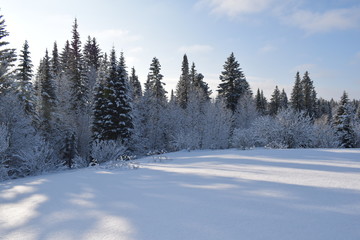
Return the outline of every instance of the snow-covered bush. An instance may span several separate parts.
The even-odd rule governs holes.
[[[327,116],[324,116],[326,117],[316,120],[314,126],[314,146],[318,148],[334,148],[338,146],[339,142],[337,137],[335,133],[335,129],[329,124],[328,125]]]
[[[103,163],[108,161],[121,160],[121,158],[124,154],[126,150],[126,147],[125,147],[118,142],[111,140],[104,141],[98,140],[97,140],[93,142],[92,146],[92,150],[91,154],[93,159],[98,163]]]
[[[314,142],[315,138],[312,120],[302,112],[298,112],[290,109],[286,109],[281,111],[280,113],[273,118],[269,116],[261,117],[254,122],[252,127],[257,138],[257,142],[261,143],[267,147],[274,148],[301,148],[314,147]]]
[[[254,147],[255,145],[255,137],[252,129],[235,129],[233,133],[232,139],[231,142],[232,147],[234,147],[245,150],[246,149],[250,149]]]
[[[4,153],[9,146],[9,142],[8,129],[6,125],[4,124],[0,124],[0,157],[2,153]]]

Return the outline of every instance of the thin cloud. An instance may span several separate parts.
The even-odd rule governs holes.
[[[295,12],[285,19],[291,24],[298,27],[304,30],[310,34],[316,33],[327,32],[338,30],[343,30],[357,28],[360,24],[360,8],[349,8],[347,9],[335,9],[331,10],[321,13],[304,10],[300,10]]]
[[[213,49],[213,47],[209,45],[192,45],[188,46],[181,46],[178,50],[179,52],[186,53],[204,53],[211,52]]]
[[[210,6],[211,10],[213,13],[224,14],[229,16],[232,17],[236,16],[240,14],[249,13],[255,13],[260,12],[266,9],[271,6],[271,5],[274,0],[202,0],[198,3],[201,5],[206,5]]]
[[[352,7],[332,9],[328,9],[321,12],[317,12],[302,8],[302,4],[297,1],[291,0],[282,1],[276,0],[198,0],[197,7],[208,7],[212,13],[228,16],[232,18],[244,15],[250,16],[253,14],[266,14],[271,16],[281,23],[302,29],[304,31],[308,34],[322,33],[349,29],[360,28],[360,9],[359,5],[355,5]]]
[[[264,54],[276,51],[277,49],[276,47],[270,44],[268,44],[264,46],[259,49],[258,52]]]

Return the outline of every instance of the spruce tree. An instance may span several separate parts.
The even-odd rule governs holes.
[[[132,67],[130,76],[129,77],[130,86],[132,94],[132,99],[133,97],[134,101],[140,99],[142,95],[142,91],[141,84],[137,75],[134,67]]]
[[[26,112],[29,113],[34,114],[35,108],[34,104],[35,104],[33,87],[31,82],[33,74],[31,73],[33,72],[32,67],[33,67],[32,62],[30,57],[29,46],[27,41],[26,40],[21,51],[20,58],[20,62],[17,69],[16,68],[17,74],[17,79],[19,82],[19,86],[18,90],[20,99],[24,104]]]
[[[191,84],[189,73],[189,65],[186,53],[183,57],[180,80],[179,81],[177,85],[176,93],[176,97],[179,105],[180,106],[185,109],[187,107],[187,103],[188,103]]]
[[[207,83],[203,80],[204,78],[204,76],[200,73],[198,73],[195,67],[195,63],[192,63],[192,66],[190,72],[190,82],[193,90],[199,94],[207,100],[211,100],[210,96],[212,93]]]
[[[92,124],[93,138],[95,140],[101,140],[105,139],[104,132],[104,128],[106,113],[106,102],[105,90],[106,82],[108,78],[108,71],[109,63],[107,58],[107,54],[104,54],[104,57],[101,62],[99,66],[98,76],[95,88],[94,98],[93,111],[93,126]]]
[[[303,106],[306,113],[307,114],[311,117],[314,117],[316,110],[316,93],[315,89],[313,85],[313,81],[310,79],[308,71],[306,71],[301,82],[302,89],[303,95],[303,102],[304,106]]]
[[[341,98],[337,112],[335,116],[334,117],[334,121],[333,123],[336,130],[336,134],[338,138],[339,142],[339,147],[346,148],[351,148],[355,147],[355,134],[351,124],[352,113],[350,109],[350,106],[348,96],[346,92],[344,92]]]
[[[159,60],[155,57],[154,57],[150,66],[150,71],[148,75],[147,85],[146,88],[150,91],[152,99],[156,101],[159,104],[164,106],[167,102],[166,91],[164,88],[165,83],[163,81],[162,83],[163,76],[160,72],[161,70],[161,66]]]
[[[235,58],[234,54],[231,53],[224,65],[224,72],[223,70],[220,76],[221,82],[218,87],[218,96],[224,100],[227,108],[234,112],[239,99],[246,93],[251,93],[251,91],[248,83],[246,80],[245,76],[242,71],[239,64]]]
[[[3,15],[0,15],[0,94],[2,94],[6,92],[10,86],[12,80],[10,75],[13,73],[9,69],[14,66],[14,61],[15,63],[16,59],[15,49],[6,48],[6,46],[10,43],[4,40],[8,35],[9,37],[9,33],[6,29],[5,20],[3,19]]]
[[[41,107],[40,111],[41,111],[40,117],[41,116],[43,122],[42,126],[47,134],[51,131],[51,122],[53,119],[53,114],[56,106],[55,85],[52,76],[50,66],[50,59],[48,55],[48,51],[46,49],[46,53],[39,67],[39,71],[37,76],[40,84]]]
[[[287,109],[288,107],[288,98],[286,93],[284,89],[282,89],[280,96],[280,108],[283,109]]]
[[[267,100],[263,93],[263,90],[257,89],[257,93],[255,97],[255,102],[257,111],[261,114],[259,115],[264,115],[266,114],[267,106]]]
[[[56,78],[60,75],[61,71],[61,66],[59,54],[57,44],[58,43],[54,42],[53,51],[52,50],[51,67],[51,71],[54,78]]]
[[[295,79],[295,83],[291,94],[291,104],[292,108],[296,111],[300,111],[304,110],[304,98],[301,81],[299,72],[297,72],[296,75]]]
[[[280,92],[278,88],[278,86],[276,86],[274,91],[270,100],[269,110],[269,114],[273,116],[278,114],[277,113],[279,112],[280,108],[281,100],[280,96],[281,96]]]

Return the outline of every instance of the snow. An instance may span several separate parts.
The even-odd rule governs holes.
[[[152,156],[139,160],[139,168],[134,170],[106,168],[101,166],[9,181],[0,183],[0,239],[92,239],[161,240],[192,239],[196,240],[227,239],[344,239],[351,240],[360,238],[360,149],[310,149],[278,150],[258,149],[245,151],[229,150],[179,152],[156,156]]]

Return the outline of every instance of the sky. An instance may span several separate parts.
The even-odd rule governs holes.
[[[103,52],[110,52],[113,46],[118,53],[123,50],[128,68],[135,67],[141,82],[145,82],[152,58],[157,57],[161,64],[167,91],[175,88],[180,75],[183,55],[187,54],[190,63],[194,62],[198,71],[202,73],[214,93],[220,83],[219,76],[226,60],[233,51],[254,93],[260,88],[269,99],[276,86],[284,90],[290,98],[297,70],[302,75],[308,70],[319,97],[338,100],[345,90],[351,99],[360,99],[360,0],[182,0],[88,0],[84,1],[62,0],[0,0],[0,14],[3,15],[10,35],[7,39],[14,48],[20,50],[25,40],[28,40],[33,64],[37,65],[47,49],[51,51],[56,40],[60,51],[64,47],[66,40],[71,40],[73,20],[77,18],[81,40],[84,44],[88,36],[95,37],[98,41]]]

